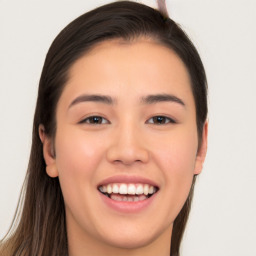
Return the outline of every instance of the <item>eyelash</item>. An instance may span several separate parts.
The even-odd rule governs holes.
[[[177,122],[171,118],[164,116],[154,116],[147,120],[146,123],[152,124],[163,125],[170,124],[168,123],[174,124]],[[94,125],[107,124],[111,123],[108,120],[100,116],[89,116],[78,123],[84,123]],[[159,123],[154,123],[154,121],[158,122]],[[150,121],[151,120],[153,121]],[[97,122],[94,122],[95,121]]]
[[[154,116],[147,120],[147,123],[161,125],[170,124],[168,123],[174,124],[177,122],[171,118],[164,116]],[[160,121],[160,123],[154,123],[154,121],[158,121],[156,122]],[[153,122],[150,122],[150,120],[153,120]],[[163,121],[164,119],[164,123]]]
[[[108,124],[111,123],[108,120],[100,116],[90,116],[86,118],[79,122],[80,124],[84,123],[92,125]],[[98,120],[95,124],[95,122],[89,122],[91,121],[95,121]],[[98,123],[99,120],[101,120],[101,123]],[[103,119],[104,121],[102,124]]]

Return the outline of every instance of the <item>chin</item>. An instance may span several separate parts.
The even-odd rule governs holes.
[[[138,249],[144,247],[146,247],[151,244],[154,240],[154,238],[152,237],[146,237],[143,235],[141,236],[131,237],[119,238],[112,239],[108,241],[107,241],[110,246],[115,247],[120,249],[129,250],[133,250]]]
[[[151,244],[157,243],[157,239],[158,241],[161,236],[162,238],[166,233],[171,242],[171,230],[169,229],[167,230],[168,234],[167,233],[162,231],[163,230],[154,231],[150,231],[145,228],[141,230],[135,229],[137,230],[120,229],[120,232],[116,232],[115,234],[112,233],[111,235],[106,238],[106,237],[103,238],[105,243],[112,247],[113,247],[125,250],[135,250],[144,247],[150,247]]]

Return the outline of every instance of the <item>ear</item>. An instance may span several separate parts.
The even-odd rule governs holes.
[[[53,142],[51,138],[50,138],[46,135],[44,126],[41,123],[39,126],[39,136],[41,141],[43,145],[43,154],[46,165],[46,171],[48,175],[49,176],[53,178],[57,177],[58,176],[58,172],[56,164],[55,154],[54,151]]]
[[[200,148],[199,148],[197,153],[195,165],[194,174],[200,174],[202,170],[206,155],[207,151],[208,135],[208,121],[206,121],[204,125],[202,133],[201,144]]]

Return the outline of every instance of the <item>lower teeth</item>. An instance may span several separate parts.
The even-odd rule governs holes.
[[[108,196],[113,200],[118,201],[123,201],[134,202],[146,200],[148,197],[144,195],[134,196],[129,196],[131,195],[127,196],[114,194],[112,194]]]

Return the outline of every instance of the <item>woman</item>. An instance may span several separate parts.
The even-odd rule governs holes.
[[[196,176],[201,172],[207,148],[207,89],[205,72],[197,51],[186,35],[165,13],[140,4],[124,1],[106,5],[80,16],[66,27],[56,38],[50,48],[46,58],[40,81],[33,130],[33,140],[28,170],[18,210],[21,214],[9,235],[1,243],[0,255],[67,255],[71,256],[90,255],[179,255],[180,244],[189,214]]]

